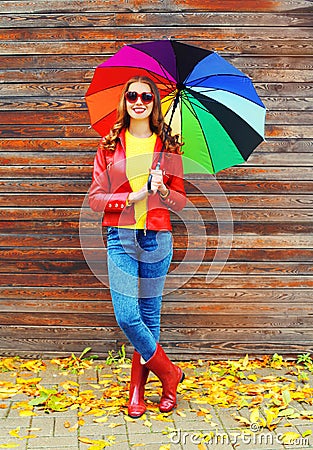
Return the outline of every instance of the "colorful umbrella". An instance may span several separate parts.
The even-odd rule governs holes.
[[[174,134],[180,134],[184,143],[183,149],[184,173],[201,172],[215,173],[221,170],[241,163],[247,160],[252,151],[264,140],[265,107],[256,92],[251,79],[215,52],[168,39],[128,45],[124,46],[113,56],[96,68],[93,79],[86,94],[86,102],[88,106],[92,127],[102,136],[107,134],[116,117],[116,108],[122,87],[133,75],[144,75],[150,77],[158,86],[162,101],[162,108],[165,119],[170,124]]]

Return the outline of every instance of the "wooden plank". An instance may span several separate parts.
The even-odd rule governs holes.
[[[281,341],[288,342],[307,340],[311,345],[313,337],[310,328],[291,329],[287,328],[274,329],[270,332],[261,328],[253,328],[241,330],[218,328],[210,328],[207,333],[203,328],[178,328],[171,330],[163,327],[161,328],[163,339],[169,341],[180,340],[185,341],[190,333],[190,341],[205,340],[207,343],[212,342],[223,341],[254,342],[260,343],[265,340],[272,343]],[[27,337],[32,338],[37,341],[42,341],[42,345],[47,339],[47,347],[53,344],[54,340],[59,341],[70,340],[72,344],[78,345],[80,340],[90,340],[95,346],[98,339],[101,341],[106,337],[108,340],[121,339],[122,335],[117,327],[59,327],[54,328],[39,326],[34,327],[20,326],[0,326],[0,340],[4,342],[8,341],[8,335],[10,334],[14,342]],[[50,341],[49,336],[53,336]]]
[[[12,312],[16,312],[18,315],[22,313],[28,314],[40,312],[40,314],[45,314],[50,313],[52,320],[54,315],[77,314],[86,315],[110,315],[114,316],[112,302],[74,302],[50,302],[32,301],[26,302],[14,301],[11,307],[10,301],[2,302],[1,310],[1,314],[8,315]],[[187,303],[163,302],[162,312],[162,317],[176,315],[178,321],[180,317],[182,327],[188,326],[188,320],[191,327],[198,315],[208,315],[208,317],[216,315],[220,316],[221,324],[224,316],[230,316],[255,315],[255,306],[254,302],[249,303],[239,302],[219,303],[203,302],[198,304],[191,301]],[[276,315],[280,316],[285,315],[289,317],[296,316],[298,314],[309,315],[312,310],[312,303],[302,304],[299,308],[299,304],[281,303],[268,303],[258,305],[258,316]],[[110,336],[105,337],[110,338]]]
[[[289,328],[312,327],[312,317],[308,316],[300,318],[296,315],[256,315],[221,315],[207,314],[188,315],[189,323],[182,323],[182,315],[168,314],[162,316],[162,327],[185,327],[190,328],[191,324],[200,328],[204,328],[208,329],[217,327],[234,328],[252,328],[254,324],[258,328]],[[2,325],[9,325],[13,323],[12,318],[15,326],[35,326],[64,327],[68,326],[105,327],[109,327],[116,326],[116,321],[114,315],[106,314],[94,314],[60,313],[56,315],[51,315],[46,313],[33,312],[29,313],[1,313],[1,319]]]
[[[313,223],[289,222],[285,222],[282,228],[280,223],[270,222],[267,223],[233,222],[233,236],[288,236],[312,235],[313,231]],[[28,234],[37,235],[41,233],[47,237],[51,235],[64,235],[77,236],[79,232],[79,221],[69,221],[65,220],[55,221],[18,221],[18,234]],[[187,234],[200,235],[205,232],[209,236],[217,236],[219,233],[219,225],[217,221],[208,222],[203,224],[195,222],[183,222],[173,219],[173,236],[186,236]],[[5,234],[12,234],[12,221],[0,221],[0,233]],[[89,226],[91,233],[98,225],[95,223]],[[106,233],[106,228],[103,227],[104,240]]]
[[[0,244],[4,249],[8,247],[23,247],[68,248],[79,248],[84,244],[80,242],[79,236],[67,235],[53,235],[39,234],[34,236],[26,234],[16,234],[13,232],[0,235]],[[232,236],[231,247],[236,248],[299,248],[313,248],[313,238],[309,235],[295,235],[263,236],[244,236],[236,235]],[[202,234],[193,234],[190,231],[187,236],[174,235],[174,243],[177,248],[196,249],[205,247],[210,248],[217,248],[220,240],[225,240],[223,233],[222,231],[220,236],[207,236],[205,232]],[[88,248],[99,248],[99,239],[103,240],[101,236],[85,236],[85,241],[87,240],[88,244]],[[84,238],[83,233],[80,237]]]
[[[84,27],[100,27],[123,26],[130,26],[134,24],[139,27],[164,25],[175,26],[217,26],[221,25],[226,27],[238,25],[267,27],[276,25],[277,26],[287,27],[310,26],[312,23],[312,15],[308,9],[307,13],[292,11],[281,13],[274,12],[266,14],[258,12],[249,13],[225,12],[208,12],[204,11],[196,12],[184,12],[184,14],[178,14],[172,11],[162,12],[141,12],[140,14],[127,12],[103,12],[92,13],[86,12],[83,14],[76,15],[64,13],[62,14],[56,14],[49,12],[44,14],[27,14],[23,12],[16,14],[0,14],[0,28],[11,28],[18,27],[35,28]]]
[[[41,102],[49,102],[45,104],[48,106],[55,101],[59,103],[64,96],[64,103],[77,100],[82,101],[86,93],[90,83],[81,81],[80,83],[40,83],[27,84],[23,83],[19,84],[7,83],[0,86],[1,96],[17,98],[27,96],[34,97],[36,102],[36,96],[41,97]],[[306,83],[296,82],[280,83],[282,82],[260,82],[256,81],[254,84],[257,91],[261,98],[265,100],[269,96],[273,96],[280,99],[283,92],[283,97],[294,96],[297,98],[311,98],[310,92],[313,87],[312,81]],[[278,101],[274,99],[273,101]],[[81,102],[83,106],[85,105]]]
[[[163,34],[164,38],[171,37],[191,45],[198,45],[209,50],[214,50],[221,52],[236,54],[250,54],[257,55],[275,54],[279,48],[279,55],[312,55],[313,51],[312,41],[304,39],[285,40],[281,39],[259,41],[250,37],[245,40],[216,40],[208,39],[208,32],[202,36],[189,36],[186,40],[186,31],[184,28],[181,34],[177,33],[173,34],[173,29],[169,28],[168,32]],[[112,41],[106,41],[84,42],[85,41],[35,42],[30,43],[22,42],[1,41],[0,46],[0,52],[4,55],[17,55],[21,53],[28,55],[43,55],[47,54],[64,55],[76,53],[84,55],[97,54],[110,54],[114,53],[121,47],[121,43],[113,45]],[[159,31],[149,33],[148,40],[158,39],[160,35]],[[123,43],[130,43],[138,40],[138,30],[136,36],[132,36],[130,40],[125,42],[125,38],[122,39]]]
[[[208,197],[201,195],[187,194],[187,198],[191,203],[189,207],[195,206],[199,208],[221,208],[229,205],[232,208],[264,208],[265,205],[268,209],[285,208],[299,209],[313,207],[313,194],[302,195],[286,194],[278,195],[277,193],[268,195],[242,194],[243,195],[233,194],[229,194],[226,201],[224,194],[220,193],[212,194]],[[23,207],[27,206],[44,207],[48,208],[53,207],[64,207],[75,208],[82,206],[87,194],[73,194],[70,198],[66,195],[58,194],[3,194],[0,199],[0,207]]]
[[[85,125],[89,126],[90,120],[87,110],[83,111],[55,111],[45,110],[43,111],[0,111],[0,123],[3,125],[29,125],[42,124],[43,126],[59,124],[77,125]],[[310,110],[289,111],[273,110],[268,112],[266,116],[266,122],[270,125],[312,125],[312,114],[310,102],[313,110],[313,97],[312,102],[308,101],[307,108]]]
[[[289,276],[290,275],[313,275],[313,264],[308,262],[297,263],[293,262],[276,262],[258,262],[247,262],[226,262],[223,268],[223,274],[244,275],[253,274],[262,275],[273,274]],[[86,262],[68,261],[6,261],[0,267],[0,273],[22,273],[26,274],[65,273],[90,274],[90,269]],[[182,274],[187,275],[190,271],[190,263],[178,261],[178,262],[173,261],[168,271],[178,270]],[[203,275],[207,275],[212,266],[210,262],[203,262],[199,261],[199,267],[195,273]],[[106,263],[103,261],[103,274],[106,270]],[[5,302],[1,302],[1,308],[5,306]],[[13,305],[12,301],[9,302]]]
[[[133,26],[118,26],[98,28],[93,27],[79,28],[64,27],[52,28],[0,28],[0,39],[3,41],[36,42],[46,41],[50,43],[54,41],[91,41],[93,42],[106,40],[109,41],[121,41],[125,42],[137,40],[152,40],[158,39],[162,36],[173,30],[172,26],[164,26],[160,21],[158,27],[145,25],[144,30],[144,39],[142,33],[138,33],[138,28]],[[248,40],[252,38],[258,40],[264,41],[278,40],[310,40],[312,36],[311,27],[281,27],[276,25],[268,27],[254,26],[244,27],[246,26],[226,27],[224,25],[219,27],[210,26],[209,28],[196,26],[186,28],[186,26],[180,27],[175,27],[175,35],[178,40],[187,39],[195,41],[200,41],[209,37],[211,41],[216,40]]]
[[[76,54],[62,55],[61,60],[58,55],[44,54],[39,56],[35,55],[27,55],[23,54],[18,57],[11,55],[0,55],[0,65],[1,69],[6,70],[32,71],[36,69],[40,69],[44,70],[51,69],[75,69],[94,70],[96,66],[100,64],[110,57],[113,54],[100,54],[84,55]],[[312,70],[312,57],[304,55],[294,55],[281,55],[276,52],[270,55],[245,55],[247,54],[236,55],[224,52],[223,57],[240,69],[244,71],[248,68],[261,69],[267,68],[272,71],[273,68],[282,69],[295,69]]]
[[[274,181],[289,181],[298,182],[305,181],[309,182],[312,181],[312,171],[310,167],[280,167],[272,166],[266,167],[263,163],[262,167],[254,166],[249,166],[244,164],[241,166],[236,166],[222,171],[217,174],[211,179],[216,179],[219,183],[225,180],[230,180],[239,182],[244,180],[251,181],[258,179],[260,183],[265,182],[270,183]],[[0,179],[7,179],[9,170],[11,177],[17,180],[20,179],[65,179],[65,184],[68,179],[88,179],[91,184],[92,166],[83,166],[78,165],[74,166],[9,166],[5,168],[0,167]],[[192,177],[191,173],[188,178],[189,182],[195,186],[200,186],[202,181],[208,179],[208,176],[201,178],[201,174],[197,174]]]
[[[84,111],[87,111],[87,107],[83,97],[54,97],[22,96],[15,96],[11,96],[2,97],[0,101],[0,111],[22,111],[27,114],[32,111],[50,111],[46,114],[50,117],[52,111],[57,111],[61,113],[75,110],[77,118],[78,116],[86,117],[85,119],[89,126],[89,118]],[[268,109],[267,118],[269,117],[270,111],[278,111],[282,112],[287,111],[313,111],[313,97],[290,97],[284,96],[280,97],[276,96],[272,97],[260,95],[261,99]],[[3,87],[2,91],[7,88]],[[17,85],[17,90],[20,88]]]
[[[74,138],[85,137],[89,138],[96,136],[96,132],[87,125],[46,125],[13,125],[9,127],[0,124],[0,138],[6,138],[23,137],[27,138],[36,137],[42,138],[51,137],[68,137],[73,136]],[[313,136],[313,125],[290,125],[286,126],[282,125],[277,125],[265,124],[266,136],[279,139],[284,138],[290,138],[311,139]]]
[[[273,288],[275,289],[241,288],[238,292],[238,289],[228,288],[224,287],[220,289],[188,289],[182,288],[167,294],[165,290],[163,302],[170,300],[185,302],[192,302],[196,297],[198,302],[204,301],[205,302],[211,301],[238,302],[244,301],[257,303],[261,302],[266,304],[269,298],[274,302],[280,303],[281,302],[312,302],[312,290],[308,289],[302,290]],[[56,300],[77,301],[111,301],[111,297],[108,288],[102,287],[101,289],[85,288],[78,287],[74,289],[70,288],[60,287],[56,288],[52,287],[2,287],[0,289],[0,299],[5,300],[10,299],[14,301],[19,299],[24,300],[58,301]]]
[[[25,152],[55,152],[57,153],[62,152],[66,154],[70,152],[91,152],[95,155],[100,138],[99,136],[92,138],[75,138],[71,137],[67,138],[42,138],[44,139],[36,138],[25,139],[13,138],[9,138],[0,140],[0,148],[2,152],[15,152],[19,154]],[[253,155],[265,152],[266,153],[278,153],[282,154],[291,153],[294,155],[296,153],[313,153],[313,144],[312,140],[289,138],[285,138],[280,140],[276,139],[266,138],[266,141],[261,144],[254,150]]]
[[[235,277],[231,275],[220,275],[209,283],[206,282],[206,276],[197,274],[196,276],[191,273],[189,279],[183,275],[174,275],[169,274],[166,281],[166,289],[177,289],[183,286],[187,289],[199,288],[208,289],[215,289],[222,288],[226,285],[230,288],[243,288],[250,289],[256,286],[265,289],[281,288],[292,289],[306,289],[313,288],[313,276],[289,276],[275,275],[271,276],[255,275],[251,276],[239,275]],[[103,287],[103,283],[97,279],[94,275],[58,274],[36,274],[36,278],[28,274],[6,274],[0,273],[0,281],[2,285],[32,287],[32,286],[41,287],[55,287],[60,286],[75,288],[83,285],[87,288]]]
[[[308,11],[306,14],[294,12],[265,14],[256,12],[242,14],[227,12],[186,12],[183,14],[167,11],[166,13],[160,12],[144,12],[140,14],[126,13],[121,12],[117,13],[86,13],[82,15],[76,16],[69,14],[57,14],[49,13],[44,15],[38,14],[14,14],[0,15],[0,24],[1,28],[19,28],[23,27],[30,28],[46,28],[75,27],[94,27],[131,26],[135,24],[138,26],[147,27],[163,25],[178,26],[220,26],[229,27],[237,25],[254,26],[273,27],[273,25],[284,27],[289,27],[310,26],[312,14]]]
[[[137,12],[146,11],[163,11],[167,12],[172,11],[176,12],[185,11],[230,11],[253,12],[259,11],[263,12],[296,10],[297,11],[309,12],[311,4],[308,0],[288,0],[284,1],[276,0],[265,0],[257,3],[253,0],[243,0],[239,2],[232,0],[209,1],[204,4],[203,1],[197,0],[165,0],[160,3],[159,0],[130,0],[122,4],[117,0],[111,0],[106,3],[106,12],[124,12],[133,11]],[[99,0],[78,0],[72,1],[56,0],[52,0],[49,4],[49,11],[58,12],[73,12],[77,13],[92,12],[103,12],[103,3]],[[45,13],[47,10],[47,3],[43,0],[37,0],[35,4],[29,1],[9,0],[3,0],[1,14],[14,13]]]
[[[13,312],[19,315],[23,313],[29,316],[32,312],[36,315],[40,310],[40,314],[46,314],[50,313],[52,320],[54,316],[69,314],[82,314],[82,324],[84,315],[109,315],[114,316],[112,302],[60,302],[56,301],[50,302],[37,301],[33,300],[29,301],[15,301],[7,300],[1,302],[1,314],[8,315]],[[221,323],[224,316],[229,316],[255,315],[255,303],[235,302],[223,303],[225,302],[206,302],[196,303],[191,301],[187,303],[177,302],[163,302],[162,309],[162,317],[175,314],[178,322],[180,317],[182,327],[188,326],[188,320],[191,327],[198,315],[207,315],[208,317],[216,315],[220,316]],[[312,303],[301,304],[293,303],[274,303],[268,302],[263,304],[258,304],[258,316],[277,315],[285,315],[289,317],[300,315],[309,315],[312,310]]]
[[[67,68],[52,69],[43,69],[29,68],[31,69],[0,70],[0,81],[4,83],[19,83],[28,82],[26,83],[42,82],[79,83],[83,81],[91,82],[94,73],[94,69],[76,68],[71,69]],[[300,82],[304,83],[312,81],[312,77],[311,70],[302,68],[297,69],[293,68],[256,68],[246,66],[244,72],[246,75],[253,79],[254,82]]]
[[[210,181],[203,179],[194,179],[186,182],[186,191],[191,194],[200,192],[204,194],[216,193],[217,187],[226,194],[258,194],[282,194],[291,192],[295,194],[311,194],[313,187],[313,181],[289,181],[269,180],[261,181],[248,180],[242,181],[238,180],[215,180]],[[18,193],[67,193],[76,194],[74,193],[87,194],[92,180],[76,179],[68,179],[64,180],[56,179],[45,180],[27,179],[14,180],[6,179],[0,179],[0,192],[3,193],[13,192]]]
[[[257,209],[251,208],[240,209],[236,208],[231,209],[227,208],[216,210],[208,210],[204,207],[202,210],[194,208],[195,209],[185,209],[180,217],[186,222],[193,221],[198,222],[202,219],[204,221],[216,221],[216,215],[218,212],[218,220],[223,221],[273,222],[311,222],[313,213],[312,208],[300,208],[296,210],[286,209],[273,209],[261,208]],[[0,208],[0,220],[78,220],[81,216],[81,208],[75,208]],[[96,221],[101,219],[100,214],[95,214],[90,210],[86,210],[82,216],[82,220],[89,221],[91,220]]]
[[[242,249],[230,248],[230,252],[228,257],[228,261],[285,261],[290,262],[311,261],[313,256],[313,249],[289,248],[287,252],[285,248],[279,248],[275,249],[271,248],[246,248]],[[35,249],[30,247],[22,248],[11,247],[6,249],[0,250],[0,261],[22,260],[27,261],[84,261],[85,259],[81,249],[65,248],[37,248]],[[199,249],[189,249],[187,257],[185,249],[174,248],[174,252],[173,261],[179,261],[183,260],[193,262],[199,261]],[[90,261],[98,261],[103,262],[105,257],[105,252],[101,250],[88,251],[88,257]],[[202,261],[212,261],[216,253],[216,248],[211,248],[203,250]]]

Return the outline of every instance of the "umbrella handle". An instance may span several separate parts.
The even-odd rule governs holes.
[[[148,180],[147,183],[147,189],[149,194],[150,194],[154,191],[151,190],[152,174],[149,174]],[[158,162],[155,169],[158,170],[159,170],[160,166],[160,162]]]

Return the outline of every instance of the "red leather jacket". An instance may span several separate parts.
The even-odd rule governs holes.
[[[131,225],[136,223],[133,205],[127,206],[126,201],[129,194],[132,190],[126,174],[125,130],[121,130],[119,140],[114,151],[103,149],[100,143],[95,157],[92,182],[89,192],[89,205],[93,211],[104,212],[103,221],[103,226],[112,226]],[[186,201],[186,196],[184,186],[182,160],[180,155],[166,152],[163,151],[160,168],[164,171],[163,179],[170,192],[169,196],[164,200],[157,194],[148,195],[146,227],[147,229],[159,231],[172,229],[169,210],[178,211],[184,208]],[[158,137],[155,144],[152,167],[156,166],[159,154],[162,148],[162,140]]]

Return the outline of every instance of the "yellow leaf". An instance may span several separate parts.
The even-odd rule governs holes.
[[[198,450],[207,450],[207,446],[206,448],[205,444],[201,443],[199,444],[198,445]]]
[[[312,430],[307,430],[302,433],[302,437],[306,437],[312,434]]]
[[[163,414],[158,414],[157,416],[153,417],[151,417],[155,420],[166,422],[173,422],[173,419],[168,418]]]
[[[136,422],[136,419],[134,419],[128,416],[124,416],[124,419],[128,422]]]
[[[152,423],[148,420],[147,419],[144,423],[145,426],[150,427],[152,426]]]
[[[260,415],[259,414],[259,410],[260,409],[257,408],[253,409],[250,415],[250,422],[253,424],[258,423]]]
[[[13,437],[20,438],[19,434],[20,430],[20,427],[18,426],[17,428],[9,431],[9,434]]]
[[[94,419],[93,422],[98,423],[103,423],[108,421],[108,417],[106,415],[105,417],[97,418],[99,419]]]
[[[278,413],[278,417],[284,417],[289,416],[293,414],[294,414],[294,409],[292,408],[289,408],[282,410]]]
[[[115,423],[111,423],[107,426],[110,428],[113,428],[121,426],[123,424]],[[106,419],[107,421],[107,418]]]
[[[245,368],[247,367],[249,362],[249,357],[247,353],[245,357],[242,361],[242,367]]]
[[[284,445],[285,444],[291,444],[300,437],[300,434],[295,432],[287,432],[282,435],[281,439]]]
[[[33,434],[29,434],[31,435],[27,435],[20,438],[22,439],[28,439],[37,438],[38,436]]]
[[[265,409],[264,411],[266,418],[266,423],[267,427],[270,426],[273,421],[273,420],[277,418],[277,413],[274,412],[268,409]]]
[[[199,409],[206,414],[210,414],[212,412],[210,410],[206,408],[200,407]]]
[[[38,415],[34,412],[30,410],[21,410],[19,413],[20,416],[23,417],[37,416]]]
[[[94,442],[94,440],[89,439],[91,438],[79,437],[78,440],[83,443],[88,444],[93,444]]]
[[[2,449],[3,448],[16,448],[20,446],[19,444],[15,443],[9,443],[7,444],[0,444],[0,448]]]
[[[256,374],[251,374],[250,376],[249,374],[247,378],[250,380],[255,382],[255,380],[256,382],[258,378]]]
[[[79,427],[79,423],[77,421],[74,425],[67,429],[71,432],[72,432],[76,431]]]
[[[170,444],[166,444],[161,446],[160,445],[159,450],[170,450]]]
[[[33,378],[26,380],[28,379],[17,377],[16,382],[18,384],[31,385],[35,385],[39,383],[42,379],[43,378]]]
[[[66,381],[59,384],[65,389],[68,390],[72,388],[73,387],[79,387],[79,384],[76,382],[70,380]]]
[[[250,420],[246,419],[245,417],[239,416],[235,416],[233,417],[241,423],[248,426],[251,424]]]

